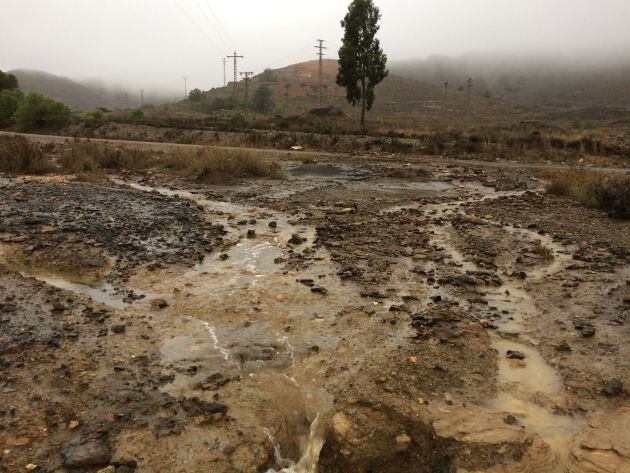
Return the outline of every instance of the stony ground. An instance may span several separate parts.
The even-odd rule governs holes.
[[[86,183],[67,178],[3,179],[0,186],[2,261],[0,277],[0,471],[97,472],[207,472],[258,471],[323,472],[482,471],[627,471],[630,466],[630,413],[628,406],[630,279],[630,225],[574,203],[541,194],[542,175],[531,169],[462,167],[445,161],[406,166],[387,160],[348,159],[342,164],[284,162],[287,179],[208,187],[156,175]]]

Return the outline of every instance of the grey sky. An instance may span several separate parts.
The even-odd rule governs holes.
[[[38,69],[75,78],[102,78],[105,82],[171,90],[183,86],[182,76],[188,75],[190,87],[208,88],[222,84],[221,57],[236,50],[246,56],[239,69],[259,72],[266,67],[276,67],[315,58],[315,38],[328,39],[329,53],[334,57],[342,34],[339,24],[350,0],[321,0],[314,2],[293,0],[0,0],[0,69],[27,68]],[[598,54],[622,51],[630,52],[630,0],[375,0],[383,15],[381,37],[384,49],[392,60],[439,54],[457,55],[471,51],[548,51],[565,54]]]

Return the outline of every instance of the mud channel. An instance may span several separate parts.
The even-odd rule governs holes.
[[[437,162],[420,167],[351,159],[346,163],[285,164],[285,180],[244,182],[233,186],[206,186],[159,176],[110,176],[101,183],[83,183],[68,177],[5,179],[0,183],[2,202],[0,305],[0,421],[1,471],[170,472],[449,472],[453,471],[630,472],[630,409],[625,383],[629,370],[630,225],[574,203],[545,196],[540,175],[533,170],[464,168]]]

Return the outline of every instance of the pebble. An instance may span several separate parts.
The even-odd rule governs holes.
[[[508,350],[506,356],[509,359],[525,360],[525,355],[522,353],[518,351],[516,351]]]
[[[117,324],[119,325],[112,325],[111,327],[111,331],[116,334],[120,334],[125,332],[126,330],[126,326],[122,324]]]
[[[602,393],[608,396],[615,396],[619,395],[623,393],[623,384],[618,378],[614,378],[606,382],[602,389]]]

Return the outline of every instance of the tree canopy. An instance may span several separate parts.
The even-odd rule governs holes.
[[[365,111],[372,108],[375,98],[374,88],[389,74],[386,67],[387,57],[380,46],[380,42],[376,35],[380,28],[379,21],[381,17],[380,10],[374,4],[372,0],[353,0],[348,8],[348,12],[341,23],[345,32],[339,52],[339,71],[335,82],[340,86],[345,87],[347,101],[353,105],[361,104],[361,126],[365,125]]]

